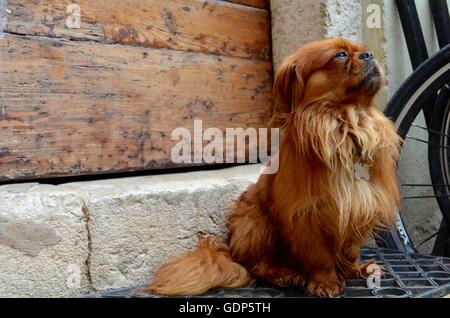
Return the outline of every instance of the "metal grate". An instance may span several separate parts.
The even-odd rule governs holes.
[[[395,250],[363,248],[361,252],[361,261],[376,260],[379,265],[384,268],[385,274],[381,277],[380,288],[367,288],[367,280],[361,279],[346,280],[346,285],[340,297],[345,298],[407,298],[442,297],[450,293],[450,258],[445,258],[426,255],[403,253]],[[278,289],[258,281],[252,286],[248,288],[224,289],[215,289],[202,296],[187,296],[187,298],[194,297],[198,298],[225,297],[261,298],[274,297],[306,297],[300,289]],[[142,286],[133,287],[85,295],[83,297],[96,298],[159,298],[161,295],[153,295],[142,291]]]

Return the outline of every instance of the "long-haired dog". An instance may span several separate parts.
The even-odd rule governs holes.
[[[377,228],[394,224],[399,198],[396,174],[400,140],[391,121],[376,109],[373,103],[374,96],[384,83],[383,73],[371,53],[365,47],[343,39],[329,39],[303,45],[283,62],[275,77],[272,125],[282,128],[279,155],[279,171],[275,174],[263,174],[238,200],[228,220],[228,246],[210,237],[200,239],[197,249],[169,260],[158,270],[148,290],[159,294],[172,295],[201,294],[215,287],[239,287],[248,285],[255,278],[268,281],[280,287],[304,287],[307,294],[323,297],[336,296],[341,292],[346,278],[366,277],[368,264],[357,263],[363,240]]]

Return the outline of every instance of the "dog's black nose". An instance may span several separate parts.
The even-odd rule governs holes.
[[[367,61],[372,61],[374,58],[374,56],[372,52],[361,52],[359,55],[359,59],[361,59]]]

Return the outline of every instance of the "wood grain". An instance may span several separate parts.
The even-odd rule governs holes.
[[[270,7],[269,0],[227,0],[225,1],[236,3],[245,5],[257,8],[266,9],[268,10]]]
[[[106,43],[114,43],[199,52],[221,55],[266,60],[270,60],[270,25],[268,11],[242,6],[233,6],[221,1],[181,0],[76,0],[81,9],[81,28],[66,28],[66,21],[69,15],[66,11],[72,0],[52,0],[28,1],[25,5],[23,0],[7,0],[7,7],[10,11],[5,28],[5,32],[27,35],[35,35],[53,37],[62,37],[78,40],[90,40]],[[245,1],[257,5],[263,2],[256,0]]]
[[[171,131],[177,127],[193,128],[193,119],[202,119],[205,128],[210,127],[262,127],[267,121],[267,110],[271,102],[271,63],[238,58],[212,56],[201,54],[160,49],[114,46],[95,43],[68,41],[53,39],[7,35],[0,42],[0,160],[0,180],[126,171],[176,166],[170,161],[170,151],[175,142],[171,141]]]

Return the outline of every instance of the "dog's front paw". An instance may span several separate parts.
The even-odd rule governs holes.
[[[349,268],[346,276],[351,279],[357,279],[359,278],[366,279],[370,277],[376,276],[380,276],[380,277],[384,274],[385,270],[385,268],[377,264],[376,260],[372,260],[365,263],[360,264],[356,264]]]
[[[335,274],[321,274],[319,275],[313,275],[311,279],[308,282],[306,288],[306,294],[310,296],[315,296],[323,298],[336,297],[340,295],[344,287],[344,281],[338,279]]]

